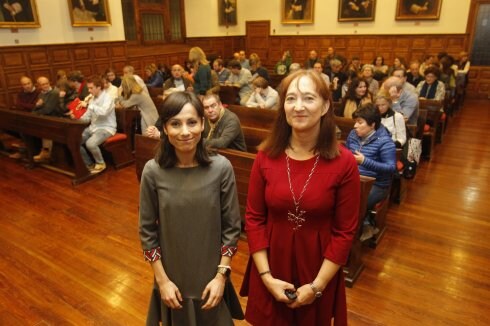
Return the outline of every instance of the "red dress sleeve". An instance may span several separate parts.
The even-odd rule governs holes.
[[[355,160],[351,153],[346,148],[341,148],[342,164],[344,167],[344,173],[339,176],[335,208],[335,214],[331,229],[331,236],[324,253],[325,258],[337,264],[342,265],[346,264],[352,243],[356,232],[359,219],[360,185],[360,177],[357,165]]]
[[[249,181],[245,219],[245,227],[246,229],[250,254],[269,247],[269,240],[267,234],[267,209],[265,199],[265,179],[263,173],[263,168],[264,160],[266,157],[263,152],[259,152],[257,155],[253,165]]]

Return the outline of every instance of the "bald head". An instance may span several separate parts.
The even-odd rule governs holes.
[[[392,76],[385,80],[385,81],[383,84],[384,89],[387,91],[388,91],[393,87],[397,87],[395,88],[399,91],[402,89],[403,85],[403,81],[398,77]]]
[[[37,79],[37,81],[38,87],[42,90],[40,91],[46,92],[50,90],[51,88],[51,86],[48,78],[43,76],[42,76]]]
[[[29,77],[25,76],[24,76],[20,78],[20,82],[24,92],[32,92],[34,89],[32,81]]]
[[[178,79],[182,78],[183,70],[184,70],[182,66],[178,64],[176,64],[172,66],[171,72],[172,76],[174,79]]]
[[[123,75],[126,76],[130,76],[134,74],[134,67],[129,65],[123,68]]]

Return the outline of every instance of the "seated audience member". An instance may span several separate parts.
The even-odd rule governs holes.
[[[246,58],[246,54],[244,50],[240,50],[239,53],[238,60],[242,68],[249,70],[250,70],[251,67],[248,59]]]
[[[342,63],[339,59],[335,59],[330,61],[330,69],[326,73],[329,78],[331,82],[331,86],[332,94],[333,101],[338,102],[342,97],[342,86],[345,82],[347,80],[347,76],[341,71],[342,67]]]
[[[103,84],[101,78],[97,76],[93,76],[87,80],[87,86],[92,97],[88,105],[86,113],[79,120],[90,122],[90,125],[82,132],[82,144],[80,148],[81,154],[85,164],[92,174],[96,174],[105,170],[106,166],[99,146],[116,133],[117,125],[113,98],[107,92],[103,90]],[[92,159],[88,154],[87,149],[91,153]]]
[[[404,117],[401,113],[395,112],[392,108],[392,101],[390,95],[386,91],[382,90],[377,95],[375,99],[375,103],[381,115],[381,123],[387,130],[391,135],[393,141],[394,141],[396,148],[402,148],[406,142],[406,129]]]
[[[283,54],[281,58],[276,64],[274,70],[277,75],[287,75],[289,70],[289,68],[292,62],[292,58],[288,49]]]
[[[365,80],[361,78],[357,78],[352,80],[346,95],[343,99],[342,104],[342,111],[343,117],[348,118],[353,118],[353,113],[359,108],[364,105],[368,103],[372,103],[372,97],[367,88],[367,84]]]
[[[415,61],[410,64],[409,70],[406,75],[406,81],[410,84],[416,88],[419,82],[420,82],[424,79],[422,75],[420,75],[420,65],[418,61]]]
[[[58,70],[56,76],[57,82],[61,80],[67,80],[67,75],[65,70],[60,70],[62,69]]]
[[[326,56],[324,57],[323,64],[324,72],[328,71],[330,68],[330,61],[336,58],[337,58],[335,51],[333,47],[328,47]]]
[[[61,114],[65,115],[69,115],[70,113],[69,105],[76,99],[78,99],[78,94],[70,85],[67,80],[59,80],[56,85],[57,91],[58,89],[59,99],[59,109]]]
[[[319,73],[322,78],[325,82],[328,88],[330,88],[330,81],[329,77],[325,74],[323,72],[323,67],[321,62],[319,61],[314,64],[313,69],[314,70]]]
[[[135,74],[134,73],[134,67],[129,65],[123,68],[123,77],[132,76],[133,76],[136,81],[141,88],[143,92],[149,95],[149,92],[147,87],[143,79],[139,76]],[[119,88],[119,95],[121,95],[122,90],[123,92],[121,85]]]
[[[293,63],[289,66],[289,70],[288,74],[291,74],[301,69],[301,65],[298,63]]]
[[[157,66],[157,67],[161,74],[164,82],[169,78],[171,77],[171,70],[167,65],[163,63],[159,63]]]
[[[69,84],[77,93],[79,99],[81,100],[85,99],[85,97],[89,95],[88,89],[84,80],[84,76],[82,75],[80,71],[73,71],[68,74],[67,79]]]
[[[166,80],[163,86],[164,92],[162,97],[163,99],[170,94],[177,91],[193,91],[192,82],[188,79],[183,77],[184,70],[182,66],[178,64],[172,66],[171,74],[172,76]]]
[[[260,59],[258,55],[256,54],[252,54],[249,59],[250,67],[250,71],[252,75],[252,81],[259,76],[265,79],[269,82],[270,82],[270,78],[267,70],[263,67],[262,67]]]
[[[420,74],[420,75],[425,76],[425,69],[427,69],[429,67],[434,65],[434,55],[426,55],[424,58],[424,60],[420,66],[419,70]]]
[[[118,88],[119,88],[121,84],[121,80],[120,77],[117,76],[114,69],[110,68],[108,68],[105,73],[106,76],[108,81],[114,86]]]
[[[121,85],[123,92],[123,97],[116,101],[116,108],[129,108],[135,106],[139,108],[141,115],[141,129],[142,131],[146,130],[149,126],[154,126],[158,118],[158,112],[154,103],[150,96],[146,93],[144,93],[141,87],[134,77],[135,76],[123,76]]]
[[[243,151],[247,151],[245,140],[239,119],[233,112],[223,107],[218,95],[212,94],[210,95],[206,95],[203,99],[203,105],[206,118],[203,135],[205,139],[205,146],[212,148],[228,148]]]
[[[103,85],[103,90],[106,91],[115,101],[118,97],[118,88],[115,86],[111,84],[111,83],[106,76],[107,75],[102,75],[101,77]]]
[[[416,91],[420,99],[436,100],[440,101],[444,100],[445,94],[445,88],[444,83],[438,80],[440,75],[440,71],[437,67],[433,66],[425,69],[425,80],[419,83],[416,89]]]
[[[345,97],[348,91],[349,87],[352,82],[352,80],[357,79],[359,78],[358,74],[354,71],[350,70],[346,73],[346,79],[342,86],[342,98],[346,98]]]
[[[454,63],[454,59],[450,56],[444,56],[439,60],[440,66],[440,75],[439,80],[444,83],[445,89],[446,91],[450,91],[451,96],[454,96],[456,85],[456,81],[457,67]]]
[[[392,174],[396,171],[396,151],[394,142],[386,129],[381,123],[381,117],[379,112],[372,103],[369,103],[354,112],[353,117],[356,122],[346,141],[346,146],[353,154],[358,164],[360,174],[366,176],[373,177],[376,179],[368,196],[367,205],[367,212],[373,210],[376,204],[384,199],[388,196],[392,178]],[[376,222],[372,220],[371,216],[368,212],[364,220],[361,241],[365,241],[377,233]]]
[[[364,64],[361,70],[361,77],[365,79],[368,85],[368,90],[372,95],[377,94],[379,89],[379,85],[378,81],[374,79],[374,69],[373,65],[369,64]]]
[[[398,77],[392,76],[387,79],[383,84],[382,88],[387,92],[388,92],[392,100],[392,109],[397,112],[401,113],[408,124],[417,124],[419,105],[418,97],[417,93],[403,89],[403,80]]]
[[[252,76],[249,70],[241,67],[240,61],[231,60],[229,65],[231,72],[230,76],[226,83],[234,86],[239,87],[239,91],[240,105],[245,105],[248,99],[253,91],[251,87]]]
[[[28,77],[24,76],[20,78],[20,83],[22,88],[17,95],[15,105],[16,109],[24,111],[29,111],[29,112],[33,111],[36,106],[40,91],[34,86],[32,80]]]
[[[347,67],[346,71],[347,73],[350,69],[358,74],[361,72],[361,67],[362,67],[360,59],[358,56],[353,56],[350,63]]]
[[[145,69],[146,78],[147,78],[145,83],[147,87],[162,87],[164,80],[161,72],[154,63],[153,63],[146,66]]]
[[[388,75],[392,75],[394,70],[401,69],[406,69],[405,66],[403,58],[399,57],[395,57],[393,63],[393,64],[388,70]]]
[[[230,70],[224,67],[224,63],[222,59],[218,58],[219,59],[214,60],[213,65],[213,69],[216,73],[218,76],[219,83],[225,83],[227,79],[228,79],[231,72],[230,71]]]
[[[401,80],[403,89],[406,91],[413,92],[415,93],[415,87],[411,84],[407,82],[407,73],[405,69],[403,68],[397,68],[392,71],[391,76],[393,76],[398,78]]]
[[[373,62],[374,69],[374,73],[373,77],[378,81],[382,81],[383,80],[388,76],[388,72],[389,68],[384,62],[384,57],[382,56],[377,56]]]
[[[37,80],[38,87],[40,91],[38,99],[36,102],[35,107],[33,112],[37,114],[51,116],[62,116],[61,112],[59,108],[59,95],[57,90],[52,88],[50,84],[49,79],[45,77],[39,77]],[[50,159],[50,154],[52,146],[52,141],[47,139],[42,139],[42,148],[39,154],[33,157],[35,162],[39,162],[46,161]]]
[[[208,94],[219,94],[220,90],[220,84],[218,75],[212,68],[211,71],[211,88],[205,93]]]
[[[316,50],[312,50],[309,52],[309,56],[307,60],[305,61],[304,66],[305,69],[313,69],[315,63],[321,61]]]
[[[268,81],[261,77],[257,77],[252,83],[254,90],[250,96],[246,104],[247,107],[253,107],[269,109],[275,109],[278,102],[279,96],[277,91],[270,87]]]
[[[456,83],[458,88],[464,89],[466,87],[468,80],[468,72],[470,68],[471,64],[469,60],[469,57],[468,52],[463,51],[459,53],[459,57],[456,63],[457,65],[457,78]]]

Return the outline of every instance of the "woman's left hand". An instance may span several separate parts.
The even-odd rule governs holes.
[[[305,305],[308,305],[315,301],[315,296],[309,284],[305,284],[297,289],[296,294],[297,295],[297,299],[287,304],[288,307],[293,309],[298,308]]]
[[[218,305],[222,299],[225,286],[226,279],[223,275],[219,274],[209,282],[204,290],[201,298],[203,301],[208,297],[207,301],[205,303],[201,308],[204,310],[212,309]]]

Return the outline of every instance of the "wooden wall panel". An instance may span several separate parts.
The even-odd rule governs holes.
[[[76,48],[73,52],[75,61],[79,61],[86,60],[90,59],[90,52],[89,48]]]
[[[63,49],[53,49],[48,51],[49,54],[50,52],[50,57],[53,63],[71,63],[72,59],[71,61],[70,50],[67,48]]]
[[[26,53],[27,61],[30,66],[41,65],[48,65],[49,63],[49,59],[48,54],[44,49],[41,51],[36,51],[28,52]]]
[[[4,68],[21,67],[26,65],[22,52],[17,52],[13,53],[4,53],[3,56],[4,57],[3,64],[6,67]]]

